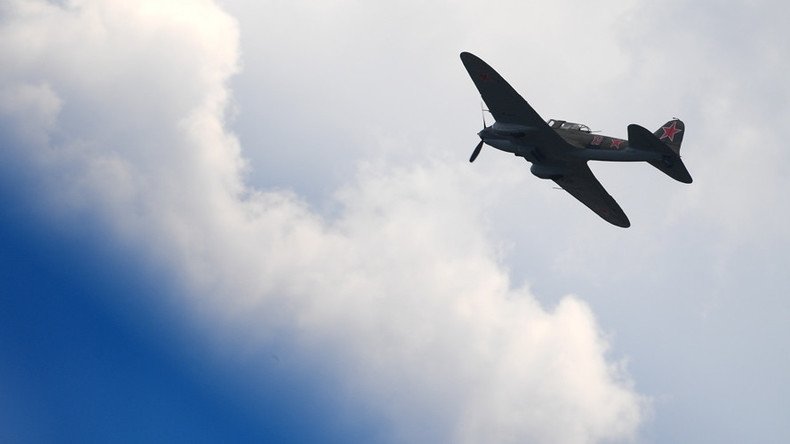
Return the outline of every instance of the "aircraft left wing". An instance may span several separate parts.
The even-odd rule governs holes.
[[[535,128],[539,137],[543,141],[541,145],[550,149],[569,150],[574,149],[559,136],[504,78],[479,57],[467,52],[462,52],[460,56],[465,67],[491,113],[497,122],[515,124]]]
[[[604,188],[595,177],[585,162],[572,170],[560,178],[554,179],[557,184],[605,220],[617,226],[626,228],[630,226],[630,221],[623,211],[614,199]]]

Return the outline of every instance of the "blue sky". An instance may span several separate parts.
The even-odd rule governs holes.
[[[217,440],[230,430],[236,433],[261,433],[260,428],[248,418],[241,405],[236,405],[212,385],[208,377],[192,370],[188,362],[171,350],[165,340],[172,333],[155,310],[147,310],[132,302],[137,298],[155,299],[168,291],[166,279],[146,270],[137,260],[120,258],[96,243],[94,230],[87,230],[90,234],[52,234],[46,226],[28,224],[30,215],[26,202],[12,199],[4,192],[3,207],[7,209],[3,218],[2,340],[4,396],[3,415],[4,440],[21,442],[71,440],[84,441],[114,439],[134,441],[158,436],[166,440],[182,439]],[[102,299],[108,295],[126,299],[124,305],[112,306]]]
[[[727,8],[678,0],[653,6],[639,2],[469,3],[261,2],[47,2],[30,0],[0,5],[0,227],[0,424],[4,441],[161,441],[572,442],[781,442],[787,439],[788,299],[787,155],[781,131],[788,113],[786,13],[773,2],[733,3]],[[591,165],[596,174],[632,220],[628,231],[609,226],[568,196],[530,175],[526,163],[487,148],[471,166],[467,164],[479,127],[479,98],[457,57],[462,50],[475,52],[501,72],[543,116],[582,122],[620,138],[630,122],[653,128],[676,115],[685,121],[684,160],[696,181],[690,186],[674,183],[647,165]]]
[[[310,398],[307,390],[294,386],[270,390],[268,401],[255,403],[233,393],[234,387],[182,349],[189,346],[187,339],[178,339],[166,316],[156,309],[155,301],[174,291],[171,280],[146,266],[139,258],[123,258],[97,241],[95,228],[86,232],[53,234],[47,226],[30,225],[27,203],[4,196],[2,279],[2,336],[3,421],[3,440],[9,442],[108,441],[172,441],[215,442],[227,439],[256,441],[292,437],[317,439],[329,432],[316,408],[288,401],[292,396]],[[298,418],[308,414],[313,419],[311,428],[301,428]],[[121,301],[118,305],[106,302],[108,295]]]

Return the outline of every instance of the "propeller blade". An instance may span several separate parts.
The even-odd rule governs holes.
[[[475,148],[469,160],[470,163],[474,161],[476,159],[480,152],[484,142],[481,140]]]

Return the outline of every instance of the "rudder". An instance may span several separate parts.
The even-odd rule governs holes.
[[[678,156],[685,131],[685,124],[679,119],[673,119],[664,124],[661,128],[654,132],[654,135],[662,142],[669,146]]]

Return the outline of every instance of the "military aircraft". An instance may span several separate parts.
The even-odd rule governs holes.
[[[483,128],[478,134],[481,140],[473,151],[470,162],[475,160],[484,144],[523,158],[532,163],[531,172],[539,178],[552,180],[605,220],[619,227],[630,227],[630,221],[618,204],[597,180],[587,165],[589,160],[626,162],[645,161],[676,180],[685,183],[691,183],[692,179],[680,157],[679,152],[685,129],[683,122],[678,119],[670,120],[654,133],[636,124],[628,125],[628,140],[595,134],[585,125],[559,120],[544,121],[528,103],[493,69],[485,62],[471,53],[462,52],[460,58],[496,122],[487,127],[483,118]]]

